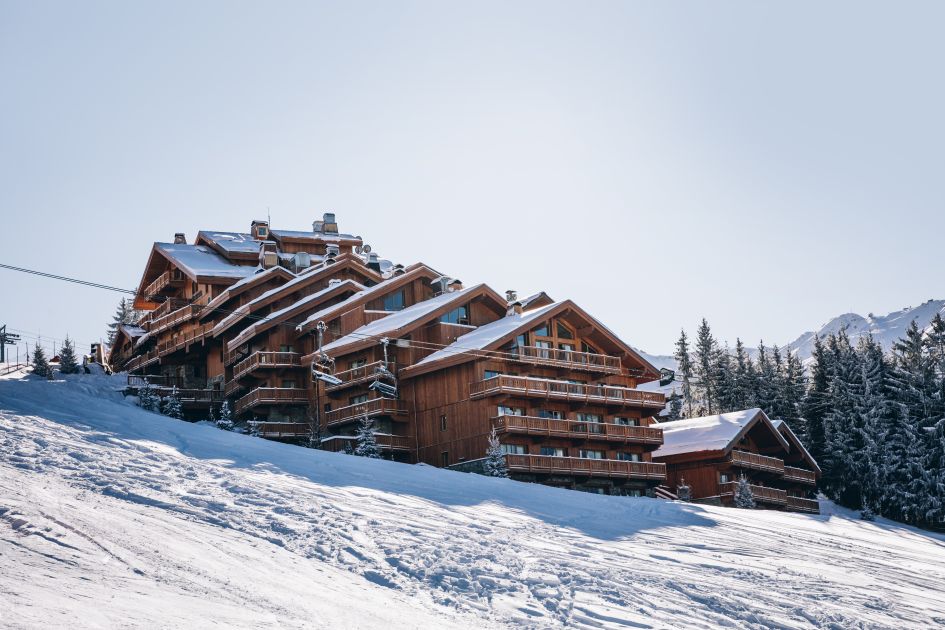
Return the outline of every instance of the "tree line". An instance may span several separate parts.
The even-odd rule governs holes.
[[[815,339],[813,355],[805,367],[792,351],[760,345],[752,357],[739,339],[734,349],[719,344],[704,319],[691,342],[684,330],[676,344],[677,386],[669,401],[669,419],[695,417],[756,407],[762,408],[770,418],[783,420],[791,427],[823,470],[818,487],[827,497],[870,518],[874,514],[925,527],[945,526],[945,320],[938,314],[924,332],[913,322],[888,353],[869,335],[852,344],[845,331]]]

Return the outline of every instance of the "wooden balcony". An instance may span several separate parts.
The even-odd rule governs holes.
[[[204,388],[199,389],[195,388],[176,388],[176,394],[185,406],[209,406],[211,403],[222,402],[224,395],[224,391]],[[175,388],[161,387],[158,393],[163,397],[174,394]]]
[[[571,420],[542,418],[530,416],[503,415],[492,418],[493,425],[498,433],[510,433],[587,440],[600,440],[659,446],[663,443],[662,429],[655,427],[630,426],[607,423],[580,422]]]
[[[405,436],[375,433],[375,439],[380,450],[392,451],[407,452],[414,450],[415,445],[415,439],[411,436]],[[353,451],[357,444],[357,436],[331,436],[322,440],[321,445],[322,450],[326,450],[332,452],[344,452],[345,445],[349,445]]]
[[[813,471],[803,469],[789,466],[784,466],[784,479],[787,481],[791,481],[803,483],[811,485],[816,485],[817,480],[816,475]]]
[[[241,414],[261,405],[308,405],[307,390],[300,388],[257,387],[236,401],[234,408],[234,413]]]
[[[144,295],[149,298],[160,296],[170,289],[175,289],[183,286],[186,279],[183,273],[177,269],[172,269],[163,273],[154,280],[144,291]]]
[[[123,367],[124,371],[128,372],[132,372],[136,370],[141,369],[159,361],[159,355],[157,349],[154,349],[145,354],[141,354],[131,358]]]
[[[129,387],[143,387],[147,382],[153,387],[177,387],[179,388],[183,386],[183,378],[178,376],[156,375],[141,375],[127,374],[127,383]]]
[[[743,451],[733,450],[730,457],[731,464],[738,467],[752,469],[779,474],[783,474],[785,467],[784,463],[781,459]]]
[[[528,455],[506,454],[506,462],[510,472],[541,474],[562,474],[578,476],[604,477],[661,481],[665,481],[666,477],[665,465],[661,463],[622,461],[624,460],[591,459],[538,455]]]
[[[385,398],[375,398],[368,401],[331,410],[325,413],[326,422],[329,427],[341,425],[358,420],[363,417],[386,416],[404,416],[408,413],[405,404],[401,401]]]
[[[510,352],[510,360],[537,365],[610,374],[619,374],[623,371],[620,358],[607,355],[550,348],[543,348],[531,346],[514,346]]]
[[[258,436],[269,439],[300,438],[308,437],[311,432],[311,425],[307,423],[277,422],[250,422],[249,424],[254,428]]]
[[[158,317],[152,317],[147,324],[149,333],[155,334],[191,319],[199,310],[199,306],[192,304],[188,305]],[[164,304],[170,303],[170,300]]]
[[[284,368],[300,367],[300,354],[293,352],[255,351],[250,356],[236,364],[233,369],[233,379],[236,380],[248,375],[259,369]]]
[[[186,331],[158,343],[156,349],[159,357],[163,357],[182,349],[188,349],[190,345],[202,342],[208,335],[213,326],[205,324]]]
[[[752,495],[755,501],[761,503],[767,503],[779,505],[787,505],[787,491],[781,489],[763,486],[750,485]],[[720,496],[725,497],[729,496],[734,497],[737,482],[720,483]]]
[[[224,388],[225,395],[228,399],[232,397],[238,392],[247,389],[248,385],[244,382],[239,380],[234,379],[227,382]]]
[[[374,379],[377,373],[377,369],[383,365],[384,361],[377,361],[336,373],[333,375],[344,382],[337,385],[327,385],[325,389],[326,392],[338,391]],[[394,372],[396,368],[394,362],[388,362],[388,370]]]
[[[800,497],[788,496],[787,499],[787,509],[790,511],[796,511],[810,513],[819,514],[819,503],[817,500]]]
[[[591,385],[528,377],[505,375],[499,375],[470,384],[470,397],[474,399],[499,395],[521,396],[561,400],[586,404],[597,404],[642,407],[660,409],[665,406],[665,396],[660,393],[609,385]]]

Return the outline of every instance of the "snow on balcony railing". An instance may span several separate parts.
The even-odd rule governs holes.
[[[790,466],[784,466],[784,480],[796,481],[809,484],[816,484],[816,473],[812,471]]]
[[[477,398],[500,394],[509,394],[579,401],[590,403],[623,404],[661,408],[665,406],[665,396],[661,393],[608,385],[573,383],[566,381],[507,375],[500,375],[470,384],[470,397]]]
[[[266,368],[275,368],[296,367],[300,367],[300,354],[293,352],[263,351],[257,351],[235,365],[233,369],[233,378],[238,379],[245,375],[250,373],[257,369]]]
[[[330,426],[346,423],[365,416],[388,415],[403,415],[407,413],[405,405],[401,401],[385,398],[375,398],[367,401],[331,410],[325,413],[326,423]]]
[[[753,498],[757,501],[762,502],[781,504],[783,505],[787,504],[787,492],[783,489],[754,485],[750,485]],[[733,496],[738,482],[733,482],[720,483],[720,496]]]
[[[784,463],[781,459],[743,451],[733,450],[730,458],[733,465],[741,467],[778,473],[783,473],[785,469]]]
[[[542,418],[532,416],[500,415],[492,419],[493,425],[499,432],[519,433],[571,438],[619,441],[659,445],[663,443],[662,429],[655,427],[631,426],[600,422],[585,422],[563,419]]]
[[[569,350],[528,346],[514,346],[510,351],[512,360],[543,365],[549,365],[573,369],[618,374],[622,371],[620,358],[607,355]]]

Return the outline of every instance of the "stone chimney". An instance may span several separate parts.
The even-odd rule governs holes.
[[[521,315],[523,312],[523,304],[519,301],[513,301],[509,306],[507,312],[507,316],[517,315]]]
[[[517,299],[517,291],[513,290],[507,290],[506,292],[506,296],[507,302],[511,304],[511,303],[516,301]]]
[[[184,233],[175,233],[174,238],[174,244],[186,244],[186,238]]]
[[[461,280],[457,279],[452,279],[447,286],[447,290],[450,292],[460,291],[464,288]]]

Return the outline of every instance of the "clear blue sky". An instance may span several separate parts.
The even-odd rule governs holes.
[[[635,345],[651,352],[669,352],[681,326],[691,331],[704,315],[722,339],[784,343],[844,311],[881,313],[942,296],[945,175],[944,3],[916,3],[474,2],[274,3],[201,2],[2,2],[0,8],[0,201],[4,222],[0,261],[127,287],[136,286],[152,242],[204,228],[238,230],[269,211],[277,227],[305,229],[327,209],[337,213],[342,229],[361,235],[387,258],[406,263],[421,260],[466,282],[572,298]],[[83,343],[101,337],[119,296],[1,270],[0,323],[57,339],[69,333]]]

